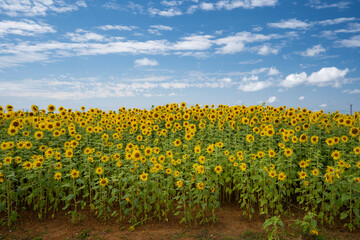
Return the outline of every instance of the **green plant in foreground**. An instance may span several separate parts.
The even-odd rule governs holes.
[[[263,225],[263,229],[266,230],[267,230],[268,234],[268,236],[267,236],[269,240],[276,240],[280,239],[278,234],[278,230],[280,226],[281,228],[283,233],[284,229],[284,225],[281,219],[280,220],[280,216],[274,216],[269,219],[266,220]]]

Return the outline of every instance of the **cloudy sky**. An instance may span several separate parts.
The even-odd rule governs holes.
[[[88,108],[97,107],[106,110],[115,110],[123,106],[143,108],[177,102],[186,102],[190,105],[199,104],[257,105],[264,102],[268,105],[300,107],[316,110],[349,112],[349,105],[353,103],[353,111],[360,111],[360,0],[303,0],[299,1],[277,0],[187,0],[177,1],[77,0],[0,0],[0,105],[12,104],[17,109],[29,109],[33,103],[44,109],[49,104],[79,109],[83,105]]]

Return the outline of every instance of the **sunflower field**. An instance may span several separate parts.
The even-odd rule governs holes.
[[[360,120],[358,112],[353,115],[309,111],[305,108],[295,108],[263,106],[191,106],[181,103],[153,107],[149,110],[120,108],[116,111],[106,112],[96,108],[87,110],[82,106],[80,112],[51,105],[45,110],[33,105],[30,111],[14,111],[13,106],[0,107],[0,214],[3,224],[12,225],[23,209],[31,209],[42,219],[59,211],[66,211],[76,222],[80,217],[79,209],[88,208],[93,215],[102,219],[117,218],[120,222],[141,223],[154,218],[166,221],[172,215],[179,216],[181,223],[216,221],[215,211],[225,202],[234,202],[251,218],[255,212],[268,216],[289,214],[295,208],[306,214],[311,213],[314,219],[323,224],[340,223],[351,230],[360,226]]]

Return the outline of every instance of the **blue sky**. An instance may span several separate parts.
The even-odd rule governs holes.
[[[360,110],[360,0],[309,0],[295,1],[273,0],[187,0],[177,1],[53,0],[0,0],[0,105],[12,104],[17,109],[29,109],[33,103],[44,109],[49,104],[75,109],[96,107],[106,110],[116,110],[121,107],[149,108],[153,105],[163,105],[167,103],[186,102],[190,105],[201,104],[255,105],[265,103],[273,106],[304,107],[314,110],[349,112],[349,105],[353,103],[353,111]]]

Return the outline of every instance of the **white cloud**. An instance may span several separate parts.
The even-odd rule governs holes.
[[[141,59],[136,59],[135,62],[135,66],[139,67],[140,66],[156,66],[160,64],[155,60],[153,59],[143,58]]]
[[[173,46],[172,48],[175,50],[195,50],[199,51],[200,50],[204,50],[209,49],[212,45],[211,37],[212,38],[214,37],[210,35],[191,35],[193,36],[183,37],[181,41],[177,41]]]
[[[326,105],[328,104],[322,104],[318,106],[321,107],[323,108],[328,106]]]
[[[280,74],[279,70],[275,67],[271,67],[268,72],[268,75],[271,76],[277,75]]]
[[[257,7],[274,6],[276,5],[277,1],[278,0],[229,0],[221,0],[216,3],[216,5],[217,9],[221,9],[223,8],[227,10],[231,10],[237,8],[244,8],[249,9]]]
[[[213,3],[209,3],[203,2],[201,3],[199,4],[201,5],[199,5],[202,10],[206,10],[207,11],[216,9],[215,8]]]
[[[277,102],[278,102],[278,100],[276,96],[271,96],[271,98],[270,96],[266,102],[271,104]]]
[[[260,78],[259,77],[255,75],[252,75],[248,77],[246,76],[245,75],[242,79],[243,82],[252,81],[256,81]]]
[[[75,11],[79,9],[79,7],[86,7],[86,3],[83,1],[76,1],[75,3],[71,4],[66,3],[62,0],[7,0],[5,1],[0,1],[0,13],[5,14],[12,17],[24,15],[25,16],[45,16],[48,12],[52,12],[61,13],[66,12]]]
[[[267,55],[274,54],[276,55],[279,51],[279,49],[277,48],[273,48],[270,46],[266,44],[267,45],[263,45],[259,47],[258,48],[257,53],[260,55]]]
[[[360,94],[360,89],[353,89],[351,90],[345,90],[341,91],[344,93],[353,94]]]
[[[328,86],[339,87],[343,84],[347,82],[345,76],[349,70],[347,68],[343,70],[338,69],[335,67],[325,67],[317,72],[312,72],[309,77],[305,72],[298,74],[297,73],[288,75],[284,80],[280,82],[280,86],[284,87],[289,88],[303,84],[310,85],[314,85],[320,87]]]
[[[41,23],[37,23],[31,20],[15,21],[6,20],[0,22],[0,37],[4,36],[8,34],[22,35],[25,36],[32,36],[40,34],[48,33],[52,33],[56,32],[53,28],[53,27],[47,24]]]
[[[254,82],[251,82],[241,83],[238,88],[238,89],[243,91],[246,92],[250,92],[259,91],[266,88],[271,86],[272,85],[271,82],[267,81],[258,81]]]
[[[301,101],[302,101],[306,98],[304,96],[300,96],[299,99]]]
[[[71,41],[76,42],[80,42],[97,41],[104,41],[106,38],[102,35],[92,32],[86,31],[81,29],[77,29],[75,33],[67,33],[65,36],[72,40]]]
[[[311,24],[295,19],[291,19],[287,20],[282,20],[279,22],[272,23],[268,23],[268,26],[275,28],[288,29],[304,29],[308,28]]]
[[[356,35],[358,36],[354,36],[349,39],[346,39],[338,41],[339,42],[341,46],[346,47],[360,47],[360,35]]]
[[[172,27],[163,25],[152,25],[148,30],[148,32],[153,34],[160,35],[161,35],[160,31],[172,31],[173,29]]]
[[[102,30],[116,30],[125,31],[129,31],[133,30],[137,28],[137,26],[133,26],[117,25],[106,25],[102,26],[96,27]]]
[[[342,9],[349,8],[349,5],[353,4],[349,1],[342,1],[335,3],[328,4],[328,3],[320,1],[321,0],[310,0],[309,3],[309,5],[313,8],[318,9],[333,8],[337,8]]]
[[[326,26],[329,25],[341,24],[342,23],[356,20],[356,18],[355,17],[352,17],[348,18],[341,18],[331,19],[315,22],[315,23]]]
[[[326,86],[331,85],[335,87],[339,87],[341,85],[344,80],[345,75],[346,75],[349,70],[347,68],[343,70],[338,69],[335,67],[326,67],[328,68],[323,68],[317,72],[314,72],[308,77],[307,82],[311,85],[322,86]]]
[[[288,88],[292,87],[305,83],[307,78],[307,74],[304,72],[303,72],[299,74],[296,73],[288,75],[280,84],[282,86]]]
[[[253,60],[247,60],[238,62],[238,64],[244,65],[253,64],[259,63],[263,61],[262,59],[255,59]]]
[[[308,48],[306,51],[299,53],[303,56],[308,56],[312,57],[321,54],[319,53],[324,53],[326,51],[321,45],[321,44],[317,45],[315,45],[311,48]]]
[[[184,14],[179,10],[174,8],[170,8],[166,10],[162,10],[164,11],[154,8],[149,8],[148,10],[151,15],[157,15],[161,16],[168,17],[178,16]]]
[[[174,6],[183,4],[182,3],[182,1],[164,1],[164,0],[160,2],[162,5],[167,6],[173,7]]]
[[[268,35],[258,34],[254,34],[249,32],[243,31],[245,32],[240,32],[233,35],[221,38],[214,40],[214,43],[218,45],[224,45],[224,46],[217,49],[216,53],[221,54],[234,54],[243,51],[245,48],[245,43],[258,42],[265,41],[269,40],[273,38],[278,38],[279,36],[274,34]],[[259,48],[256,50],[260,51]]]

